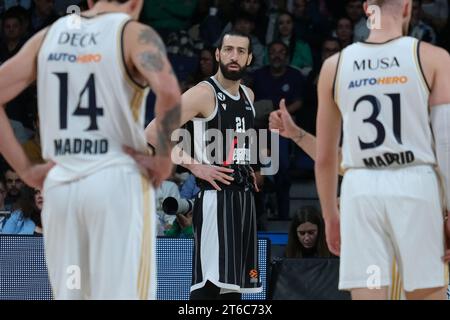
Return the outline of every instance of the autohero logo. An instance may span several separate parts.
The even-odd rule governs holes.
[[[52,62],[65,62],[83,64],[93,63],[97,63],[101,62],[102,58],[102,55],[97,53],[89,54],[76,55],[67,53],[50,53],[48,57],[47,61]]]
[[[362,87],[369,86],[390,85],[403,85],[407,83],[408,83],[408,77],[406,76],[394,76],[390,77],[368,78],[367,78],[356,80],[351,80],[348,86],[348,89],[352,89]]]

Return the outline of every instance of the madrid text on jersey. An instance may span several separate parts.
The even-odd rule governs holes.
[[[363,159],[364,165],[368,168],[380,168],[393,166],[410,164],[414,162],[415,158],[413,151],[404,151],[406,152],[394,153],[385,153],[379,156],[372,157]]]
[[[108,140],[106,139],[97,140],[83,139],[59,139],[55,140],[54,139],[55,156],[77,155],[78,154],[91,155],[106,154],[108,151]]]

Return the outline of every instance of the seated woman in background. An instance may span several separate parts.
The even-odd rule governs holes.
[[[324,224],[323,219],[319,211],[315,207],[309,206],[304,206],[297,211],[291,223],[288,238],[288,243],[286,249],[286,258],[302,258],[331,257],[331,255],[326,244]]]
[[[38,235],[42,235],[41,213],[43,202],[43,198],[39,189],[33,189],[26,186],[21,189],[20,196],[15,206],[15,210],[5,223],[2,230],[2,234]]]

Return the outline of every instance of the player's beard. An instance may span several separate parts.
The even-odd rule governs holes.
[[[230,63],[227,65],[223,64],[221,60],[219,63],[220,70],[226,80],[236,81],[241,80],[247,68],[247,66],[241,67],[242,66],[238,66],[241,68],[237,71],[229,71],[227,68],[228,65],[234,64],[239,65],[238,63]]]

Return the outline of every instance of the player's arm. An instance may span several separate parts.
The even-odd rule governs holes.
[[[187,91],[181,96],[181,104],[182,106],[180,114],[180,121],[177,129],[189,121],[196,117],[205,117],[209,116],[208,112],[212,112],[215,104],[215,98],[211,89],[205,84],[200,83]],[[157,145],[158,128],[157,130],[158,114],[156,118],[152,120],[145,130],[147,141],[152,145]]]
[[[17,54],[0,66],[0,152],[13,169],[14,169],[24,182],[33,187],[41,187],[44,179],[51,165],[37,166],[33,166],[15,136],[5,111],[5,105],[19,94],[32,83],[35,81],[37,69],[37,56],[44,37],[47,30],[42,30],[28,41]]]
[[[269,127],[272,131],[277,133],[286,138],[293,140],[299,148],[300,147],[310,157],[315,161],[316,159],[316,148],[317,142],[315,136],[307,132],[297,125],[294,121],[292,117],[286,107],[284,99],[280,100],[280,109],[272,112],[269,117]],[[341,163],[341,150],[339,147],[338,154],[338,164]],[[342,171],[338,169],[340,175],[344,175]]]
[[[180,119],[180,126],[196,117],[203,118],[207,118],[213,112],[215,105],[215,97],[209,85],[201,83],[186,91],[182,96],[182,107]],[[173,147],[172,156],[173,162],[186,168],[195,176],[210,183],[214,188],[220,191],[221,189],[215,181],[219,181],[225,184],[229,184],[234,179],[226,175],[234,170],[216,166],[201,164],[177,146]],[[145,131],[147,140],[152,146],[157,140],[157,128],[156,123],[157,119],[154,119],[147,127]]]
[[[318,105],[317,128],[317,136],[316,155],[315,170],[317,186],[322,210],[326,225],[327,242],[329,248],[332,253],[338,255],[340,248],[339,219],[337,200],[338,172],[338,158],[339,144],[341,129],[341,116],[333,97],[333,79],[334,81],[337,65],[338,55],[335,55],[325,61],[320,74],[318,85]]]
[[[431,121],[435,139],[437,159],[440,171],[444,179],[445,189],[445,198],[448,210],[450,205],[450,125],[450,55],[444,50],[422,42],[420,54],[421,60],[424,67],[427,80],[431,87],[431,91],[429,101],[431,108]],[[447,245],[447,250],[443,260],[450,261],[450,222],[448,219],[448,211],[445,226]]]
[[[180,124],[180,114],[181,110],[180,105],[181,100],[180,95],[181,95],[178,81],[168,60],[165,47],[163,42],[159,36],[151,27],[135,22],[131,22],[126,27],[124,33],[125,41],[125,48],[130,48],[127,52],[132,64],[137,72],[150,86],[156,96],[156,102],[155,107],[157,140],[153,146],[157,149],[158,156],[169,157],[172,145],[170,138],[172,133]]]

